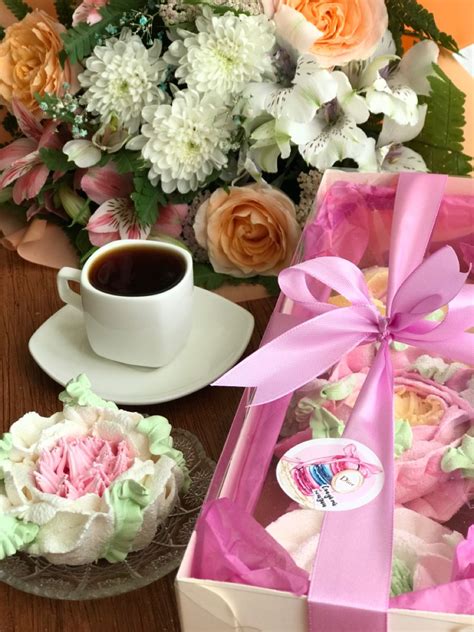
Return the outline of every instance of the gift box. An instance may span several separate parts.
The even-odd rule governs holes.
[[[473,516],[468,504],[472,493],[472,400],[468,390],[474,346],[466,330],[473,324],[468,274],[474,259],[474,193],[473,180],[416,174],[364,174],[331,170],[326,172],[292,267],[280,276],[281,293],[259,351],[225,376],[221,383],[254,386],[245,390],[210,487],[206,505],[186,551],[176,582],[182,629],[187,632],[245,630],[273,632],[319,630],[448,632],[471,629],[474,588],[474,528],[466,529]],[[405,392],[417,394],[412,382],[400,381],[400,355],[418,363],[423,388],[437,380],[439,392],[429,392],[433,415],[439,415],[436,431],[426,431],[426,409],[420,410],[422,431],[413,426],[393,435],[393,390],[398,388],[399,406],[406,412]],[[365,300],[377,303],[353,264],[363,269],[389,265],[388,291],[382,308],[370,307],[371,334],[367,329]],[[305,415],[312,419],[313,436],[326,457],[314,458],[314,440],[304,453],[303,442],[312,439]],[[346,389],[357,379],[364,381],[351,400]],[[455,516],[448,524],[464,531],[466,538],[440,524]],[[370,351],[362,379],[360,357]],[[435,470],[443,478],[422,485]],[[453,382],[457,390],[453,401],[447,399]],[[433,367],[426,359],[432,356],[438,358]],[[290,428],[297,420],[307,427]],[[403,445],[409,431],[411,446]],[[389,600],[390,589],[399,595]],[[290,438],[281,435],[286,426]],[[349,487],[360,488],[349,495]]]

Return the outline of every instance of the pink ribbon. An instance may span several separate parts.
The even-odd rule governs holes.
[[[345,632],[381,632],[386,630],[392,556],[394,494],[393,485],[393,378],[389,350],[389,342],[396,341],[420,347],[428,352],[468,363],[472,362],[472,336],[465,331],[474,324],[474,287],[465,285],[467,274],[460,273],[458,259],[453,249],[447,246],[423,260],[445,188],[447,176],[406,173],[400,175],[395,203],[391,239],[387,316],[382,316],[372,303],[362,272],[350,261],[337,257],[320,257],[284,270],[279,277],[280,288],[287,297],[306,308],[313,316],[273,339],[218,380],[215,385],[257,387],[252,405],[267,403],[286,396],[326,371],[344,355],[360,344],[379,341],[380,347],[343,436],[363,442],[377,454],[384,468],[385,484],[380,494],[368,504],[348,512],[329,513],[325,518],[308,594],[310,630],[314,632],[330,631]],[[350,300],[352,306],[340,308],[317,300],[314,289],[320,281]],[[427,320],[426,316],[448,304],[448,310],[442,321]]]

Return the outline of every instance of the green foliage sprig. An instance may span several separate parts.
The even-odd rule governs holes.
[[[110,37],[112,31],[117,30],[121,27],[121,20],[124,14],[130,11],[136,11],[146,6],[146,2],[139,2],[137,7],[137,0],[110,0],[106,6],[101,8],[100,11],[102,18],[98,23],[91,25],[85,23],[81,23],[61,35],[64,42],[64,51],[67,58],[73,63],[80,61],[91,54],[95,46],[102,43],[104,39]]]
[[[135,191],[131,195],[134,205],[137,217],[142,224],[147,225],[154,224],[158,218],[159,212],[159,207],[166,205],[167,201],[166,197],[160,187],[152,185],[149,180],[146,172],[143,172],[134,177],[133,182]]]
[[[76,165],[68,160],[67,156],[61,151],[56,149],[43,147],[39,151],[42,162],[47,166],[49,170],[54,171],[59,171],[64,172],[74,170],[76,169]]]
[[[472,171],[471,160],[463,151],[465,117],[464,115],[465,95],[438,66],[434,65],[435,74],[428,77],[431,88],[431,95],[425,99],[428,107],[425,124],[419,136],[407,145],[420,154],[424,159],[430,171],[436,173],[444,173],[452,175],[467,175]]]
[[[18,20],[22,20],[28,13],[32,11],[32,8],[22,0],[3,0],[4,5],[5,5]]]
[[[397,48],[397,53],[401,55],[403,51],[402,44],[402,35],[407,35],[415,37],[419,39],[431,39],[441,46],[453,52],[458,52],[458,46],[453,37],[444,32],[440,31],[432,14],[415,0],[386,0],[386,4],[389,17],[389,23],[388,27],[392,34]]]

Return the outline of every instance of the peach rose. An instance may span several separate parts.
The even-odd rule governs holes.
[[[289,265],[300,235],[300,229],[296,219],[295,207],[292,201],[279,190],[266,186],[254,184],[242,187],[231,187],[229,192],[219,188],[199,208],[195,218],[194,229],[198,243],[207,250],[210,261],[216,271],[238,277],[246,277],[258,274],[267,275],[274,275]]]
[[[71,91],[77,89],[76,73],[67,60],[63,69],[60,64],[59,53],[63,48],[63,44],[60,34],[65,32],[65,28],[43,11],[36,10],[26,15],[24,19],[9,26],[6,30],[4,39],[0,43],[0,101],[10,108],[13,99],[21,101],[29,111],[35,114],[41,114],[41,110],[34,96],[35,93],[61,95],[65,92],[63,86],[66,82],[71,85]]]
[[[388,16],[384,0],[263,0],[265,13],[275,21],[277,35],[283,45],[295,50],[299,54],[310,52],[314,54],[319,64],[324,68],[343,65],[351,61],[366,59],[372,55],[387,28]]]

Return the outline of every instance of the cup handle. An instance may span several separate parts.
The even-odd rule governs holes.
[[[57,286],[59,295],[63,302],[70,305],[82,311],[82,300],[80,295],[72,290],[69,285],[69,281],[80,282],[81,275],[81,271],[73,268],[64,267],[58,272],[57,279]]]

